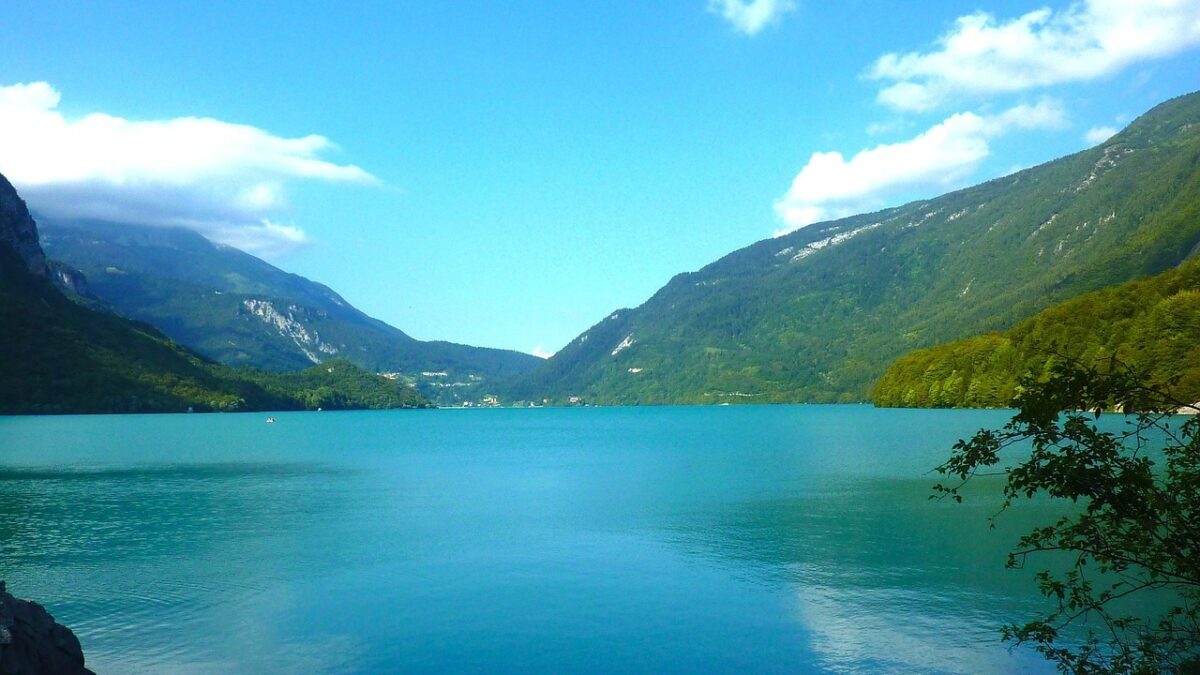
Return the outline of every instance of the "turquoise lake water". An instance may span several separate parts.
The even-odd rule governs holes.
[[[999,499],[981,494],[962,505],[928,500],[933,474],[955,440],[1008,419],[1005,411],[878,410],[868,406],[737,406],[644,408],[281,413],[272,425],[260,414],[0,418],[0,575],[16,595],[39,600],[80,636],[90,667],[101,673],[678,672],[1048,672],[1036,654],[1012,653],[999,641],[999,625],[1027,617],[1041,605],[1027,571],[1004,570],[1004,555],[1020,532],[1051,515],[1032,505],[1007,514],[994,531],[987,526]]]

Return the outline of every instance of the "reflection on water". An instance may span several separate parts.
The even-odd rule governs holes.
[[[99,672],[161,672],[165,663],[175,672],[251,671],[256,657],[272,669],[295,672],[336,670],[346,662],[315,661],[317,654],[352,655],[351,644],[331,650],[314,641],[297,641],[292,634],[273,634],[274,618],[285,611],[291,593],[272,567],[289,564],[294,575],[314,563],[297,538],[331,512],[330,493],[319,486],[340,472],[313,465],[222,462],[217,464],[153,465],[136,467],[22,468],[0,470],[0,569],[15,590],[41,598],[34,588],[56,600],[51,605],[86,640],[88,661]],[[262,653],[265,644],[286,649],[286,656]],[[227,664],[208,660],[222,654],[238,660]]]
[[[251,415],[0,418],[0,574],[15,592],[37,598],[78,633],[97,672],[595,672],[1000,672],[1048,670],[1026,654],[1009,654],[998,639],[998,626],[1036,608],[1027,573],[1005,571],[1003,554],[1019,532],[1049,515],[1035,508],[1016,510],[988,531],[997,502],[981,498],[961,505],[928,501],[931,468],[955,439],[1004,420],[1003,412],[880,411],[860,406],[285,414],[272,426]]]
[[[995,514],[1000,502],[976,493],[965,505],[928,500],[931,479],[885,479],[865,477],[852,480],[829,479],[820,490],[793,498],[736,503],[684,523],[674,534],[677,543],[693,554],[726,561],[732,570],[751,570],[765,576],[764,582],[790,587],[794,595],[797,620],[813,631],[812,646],[824,670],[850,672],[1005,672],[1012,669],[1047,670],[1035,654],[1010,654],[984,647],[998,642],[1000,617],[1028,617],[1041,606],[1031,594],[1032,574],[1005,570],[1002,549],[1030,527],[1045,520],[1046,508],[1010,510],[990,529],[987,518]],[[1000,488],[999,480],[980,479],[973,492],[987,492]]]

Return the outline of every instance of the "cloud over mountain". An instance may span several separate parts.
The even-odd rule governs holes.
[[[970,112],[957,113],[909,140],[865,149],[847,159],[839,152],[815,152],[794,179],[790,188],[775,204],[776,213],[787,227],[774,233],[778,236],[813,223],[867,211],[880,206],[883,199],[901,190],[928,189],[940,191],[953,187],[966,178],[990,152],[988,140],[1014,129],[1058,128],[1065,124],[1065,115],[1059,102],[1047,99],[1033,105],[1018,105],[998,114],[986,116]]]
[[[898,110],[927,111],[959,94],[980,95],[1017,92],[1063,83],[1090,80],[1111,75],[1134,63],[1168,57],[1200,44],[1200,0],[1087,0],[1058,11],[1044,8],[1005,21],[981,11],[958,18],[951,29],[939,38],[933,51],[883,54],[866,73],[869,78],[889,83],[878,93],[879,102]]]
[[[262,253],[280,252],[305,241],[300,228],[275,222],[287,204],[287,184],[297,180],[367,184],[377,180],[358,166],[334,163],[320,157],[337,147],[323,135],[284,138],[252,126],[199,117],[184,117],[162,120],[131,120],[98,112],[71,119],[58,110],[62,94],[45,81],[0,87],[0,170],[21,188],[32,208],[50,217],[99,218],[146,224],[187,226],[220,241]]]
[[[1084,136],[1084,140],[1090,145],[1095,145],[1103,142],[1115,135],[1118,131],[1115,127],[1109,126],[1097,126],[1089,129]]]
[[[773,208],[784,226],[774,234],[780,235],[815,222],[875,209],[895,198],[911,198],[920,193],[950,189],[962,184],[992,152],[988,142],[1011,131],[1067,127],[1063,103],[1047,97],[1035,105],[1012,105],[1036,89],[1057,97],[1065,85],[1109,77],[1133,64],[1170,57],[1200,45],[1200,0],[1083,0],[1059,9],[1043,8],[1010,19],[981,11],[960,17],[925,51],[883,53],[866,71],[865,81],[878,83],[877,101],[902,117],[869,125],[869,134],[884,133],[912,122],[913,113],[940,113],[941,121],[908,140],[866,148],[848,158],[838,151],[813,153]],[[1100,143],[1116,132],[1108,126],[1096,126],[1083,135],[1088,144]],[[960,113],[941,112],[952,102]],[[1001,114],[987,113],[1011,105]]]

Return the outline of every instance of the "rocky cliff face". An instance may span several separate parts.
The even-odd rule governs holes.
[[[25,203],[20,197],[13,186],[4,176],[0,174],[0,250],[12,251],[31,274],[45,279],[49,275],[46,260],[40,245],[36,223],[30,215]],[[0,256],[0,267],[5,264],[3,258],[8,256]]]
[[[91,300],[96,299],[92,292],[86,276],[78,270],[60,261],[50,260],[48,266],[52,281],[60,290]]]
[[[4,581],[0,581],[0,675],[96,675],[86,668],[80,643],[71,630],[57,623],[47,611],[35,602],[17,599],[7,592]]]
[[[315,364],[323,362],[322,354],[332,356],[338,354],[338,348],[322,340],[319,334],[305,325],[301,320],[302,316],[310,311],[295,304],[290,304],[281,312],[270,300],[248,299],[243,301],[243,307],[249,312],[271,326],[283,337],[290,338],[308,359]]]

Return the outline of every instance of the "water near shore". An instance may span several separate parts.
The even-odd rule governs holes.
[[[929,501],[930,469],[944,459],[953,440],[1007,420],[1006,412],[880,410],[865,406],[744,407],[281,413],[273,425],[259,415],[112,416],[0,418],[0,576],[22,595],[39,599],[81,638],[89,666],[100,673],[663,672],[1000,672],[1048,670],[1035,655],[1010,653],[999,641],[998,625],[1028,615],[1037,605],[1028,573],[1003,570],[1004,554],[1019,533],[1044,515],[1027,506],[987,529],[998,500],[974,499],[963,505]]]

